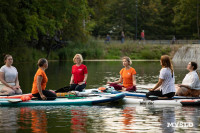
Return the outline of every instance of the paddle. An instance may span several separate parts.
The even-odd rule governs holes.
[[[33,98],[26,100],[16,99],[8,100],[8,102],[13,103],[26,102],[30,100],[37,100],[38,98],[37,97],[33,97]]]
[[[8,100],[8,102],[13,103],[26,102],[32,100],[43,100],[36,97],[34,97],[29,100],[26,100],[24,101],[20,99],[16,99]],[[46,97],[47,99],[43,101],[54,100],[58,97]]]

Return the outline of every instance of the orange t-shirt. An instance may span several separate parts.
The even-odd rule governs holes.
[[[32,94],[34,94],[38,93],[37,82],[37,78],[38,76],[42,76],[43,78],[41,84],[42,91],[43,90],[45,90],[47,82],[48,82],[48,79],[45,72],[40,68],[39,68],[36,73],[34,77],[34,80],[32,88]]]
[[[126,70],[125,68],[121,69],[120,74],[123,80],[123,85],[125,88],[132,87],[133,86],[133,82],[132,75],[135,75],[136,73],[135,69],[131,67],[129,68],[131,69]]]

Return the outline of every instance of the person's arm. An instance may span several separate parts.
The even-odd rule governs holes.
[[[154,88],[150,89],[149,90],[149,91],[153,91],[157,89],[159,87],[160,87],[164,80],[159,78],[159,80],[157,84],[156,84]]]
[[[85,84],[87,80],[88,74],[84,74],[84,80],[83,81],[78,83],[80,85]]]
[[[73,85],[74,75],[72,74],[70,82],[70,86],[72,83]]]
[[[38,91],[40,95],[41,99],[46,100],[46,98],[44,94],[43,96],[41,84],[43,77],[41,76],[37,76],[37,85]]]
[[[19,89],[20,87],[18,78],[18,74],[17,74],[15,82],[15,86],[14,87],[15,89]]]
[[[0,72],[0,79],[1,83],[10,88],[12,89],[14,88],[5,81],[4,72]]]
[[[133,86],[136,86],[136,76],[134,75],[132,75],[133,82]]]
[[[113,84],[111,83],[117,84],[122,82],[122,78],[120,74],[120,77],[118,81],[110,82],[106,82],[109,84]]]
[[[199,80],[199,77],[195,77],[195,75],[191,75],[193,76],[188,80],[189,84],[185,85],[183,84],[177,85],[180,87],[184,87],[188,89],[192,89],[195,88],[196,85]]]

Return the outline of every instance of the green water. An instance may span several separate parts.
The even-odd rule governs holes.
[[[119,77],[119,71],[120,71],[122,67],[123,69],[122,62],[118,61],[88,61],[83,63],[88,67],[88,77],[86,89],[96,88],[106,84],[107,81],[114,81],[118,79]],[[71,75],[71,68],[73,64],[73,62],[67,61],[60,61],[62,62],[54,61],[50,61],[49,63],[49,67],[46,71],[46,72],[48,79],[47,89],[50,89],[55,90],[64,86],[68,86],[70,81]],[[136,69],[137,75],[137,84],[140,85],[154,84],[158,81],[158,77],[160,69],[161,69],[159,61],[136,61],[131,65]],[[35,63],[22,63],[18,64],[14,64],[14,66],[18,69],[19,75],[20,85],[24,93],[26,93],[31,92],[32,84],[34,76],[37,70],[37,67]],[[184,66],[175,66],[175,71],[176,83],[181,83],[187,71]]]
[[[199,132],[200,130],[199,124],[200,124],[200,107],[180,107],[174,106],[170,107],[166,105],[160,106],[130,105],[119,103],[120,104],[115,104],[99,106],[64,106],[24,107],[16,108],[0,107],[0,132],[43,132],[41,133],[50,132],[54,133],[57,132],[65,132],[80,133],[87,132],[91,133],[104,132],[162,132],[166,133],[173,132]],[[84,63],[88,69],[87,89],[92,88],[96,88],[100,86],[105,85],[107,81],[113,81],[119,79],[119,70],[123,67],[121,62],[117,61],[106,61],[102,62],[88,61]],[[53,61],[49,62],[49,67],[46,72],[49,80],[46,88],[55,90],[69,84],[73,62],[65,61],[62,62]],[[157,82],[160,68],[159,61],[150,62],[146,61],[142,61],[140,62],[133,62],[132,67],[136,68],[137,76],[137,85],[144,85],[148,86]],[[34,75],[37,69],[36,63],[21,63],[19,64],[12,64],[18,69],[20,84],[24,93],[30,93]],[[176,83],[181,83],[184,77],[187,72],[185,64],[174,64],[176,80]],[[177,123],[179,122],[189,122],[194,125],[191,127],[180,127],[180,125],[176,127],[167,127],[167,123]]]

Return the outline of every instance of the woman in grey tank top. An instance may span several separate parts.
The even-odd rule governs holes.
[[[16,68],[13,65],[12,67],[13,61],[13,59],[11,55],[6,55],[4,58],[5,65],[0,68],[0,82],[1,80],[0,87],[0,95],[9,95],[22,94],[22,90],[20,88],[18,77],[18,73]]]

